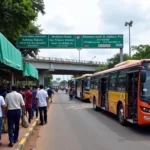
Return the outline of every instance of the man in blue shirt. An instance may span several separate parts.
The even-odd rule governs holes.
[[[52,94],[54,94],[54,93],[51,87],[50,87],[47,92],[48,94],[49,103],[50,102],[52,102]]]
[[[36,97],[37,93],[38,89],[37,91],[37,86],[34,86],[33,88],[32,95],[33,99],[32,100],[32,119],[34,116],[34,111],[36,111],[36,119],[38,117],[38,113],[37,102],[37,98]]]

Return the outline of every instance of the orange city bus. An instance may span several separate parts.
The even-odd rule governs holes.
[[[125,125],[127,121],[128,122],[132,123],[136,123],[140,125],[150,125],[150,59],[147,59],[143,60],[129,60],[121,63],[115,66],[114,68],[99,72],[93,74],[91,78],[90,100],[93,104],[93,108],[95,109],[100,108],[112,113],[118,116],[119,122],[123,125]]]
[[[76,97],[82,100],[89,100],[90,96],[90,78],[92,74],[85,74],[79,77],[75,78],[75,83]]]

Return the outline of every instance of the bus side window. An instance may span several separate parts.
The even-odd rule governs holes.
[[[94,82],[95,81],[91,80],[91,89],[94,89]]]
[[[119,77],[118,80],[117,87],[117,91],[121,92],[125,92],[126,82],[126,78],[124,77]]]

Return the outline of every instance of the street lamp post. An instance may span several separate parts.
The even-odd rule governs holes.
[[[133,23],[133,21],[129,21],[131,22],[125,22],[125,26],[129,26],[129,57],[131,57],[131,38],[130,27],[132,27]]]

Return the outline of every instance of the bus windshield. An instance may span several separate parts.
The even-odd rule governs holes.
[[[143,63],[143,66],[146,71],[146,79],[145,83],[142,83],[141,86],[141,99],[146,101],[150,101],[150,64],[148,61],[147,63]]]
[[[90,77],[87,77],[85,80],[85,88],[86,90],[90,90]]]

